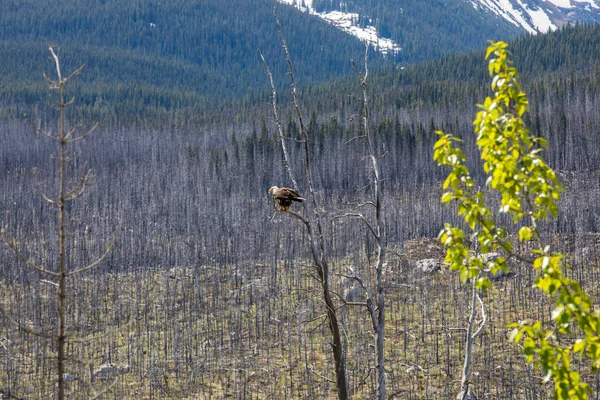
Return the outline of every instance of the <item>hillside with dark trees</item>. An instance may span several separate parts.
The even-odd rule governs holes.
[[[205,108],[214,108],[221,100],[245,95],[262,87],[263,67],[258,50],[274,62],[272,68],[279,73],[278,82],[284,82],[286,63],[279,58],[280,46],[273,11],[277,4],[274,0],[239,0],[233,8],[228,2],[184,1],[130,3],[81,0],[61,4],[37,0],[15,1],[11,0],[0,3],[0,48],[4,61],[0,67],[1,87],[0,100],[8,105],[31,105],[47,96],[44,83],[39,79],[42,71],[47,71],[51,65],[46,54],[49,44],[58,45],[62,54],[77,57],[65,57],[65,68],[70,69],[85,63],[87,72],[71,89],[79,95],[79,104],[88,106],[93,114],[102,113],[109,117],[140,113],[149,110],[164,118],[176,110],[191,109],[201,114]],[[290,48],[297,54],[297,67],[305,85],[349,75],[351,71],[350,59],[360,57],[364,49],[360,41],[338,30],[317,18],[305,15],[290,7],[277,6],[277,14],[288,31]],[[374,54],[374,66],[386,63]]]
[[[272,13],[275,7],[284,28],[290,49],[293,54],[299,84],[304,87],[353,75],[350,59],[361,60],[364,46],[360,41],[318,18],[272,0],[241,0],[233,8],[228,2],[208,1],[151,1],[128,3],[110,0],[100,2],[87,0],[59,3],[40,0],[5,0],[0,5],[0,48],[3,58],[0,68],[0,115],[20,115],[22,107],[34,105],[48,96],[40,74],[51,66],[45,53],[49,45],[57,45],[65,56],[65,69],[86,64],[86,72],[70,89],[78,95],[78,105],[86,108],[87,115],[112,119],[139,118],[146,112],[156,119],[177,119],[185,111],[187,117],[209,118],[214,110],[231,110],[231,99],[240,99],[249,104],[257,103],[257,93],[264,89],[263,70],[259,49],[269,61],[278,85],[287,85],[287,65],[282,58],[278,32]],[[378,2],[378,9],[365,8],[364,12],[373,17],[381,36],[387,37],[392,26],[403,28],[393,36],[403,49],[398,55],[385,57],[372,50],[370,57],[372,70],[434,59],[444,54],[485,48],[487,39],[506,40],[517,35],[517,29],[493,16],[483,19],[469,6],[452,6],[452,18],[447,18],[447,3],[436,1],[414,3]]]
[[[363,26],[374,25],[381,36],[395,41],[403,50],[398,56],[398,61],[413,63],[433,59],[449,52],[463,52],[468,49],[482,49],[487,39],[492,38],[505,40],[513,37],[520,32],[518,28],[492,12],[483,13],[474,7],[470,2],[438,0],[416,2],[403,0],[383,0],[375,2],[367,0],[352,0],[341,3],[333,0],[313,0],[313,7],[319,12],[337,10],[355,12],[360,16],[358,23]]]
[[[170,0],[179,18],[165,12],[166,2],[124,4],[117,14],[112,1],[56,3],[27,0],[0,4],[0,50],[3,55],[0,78],[0,220],[6,245],[0,246],[0,398],[45,399],[56,397],[56,319],[59,313],[55,277],[26,265],[39,264],[54,272],[62,259],[67,269],[87,265],[106,253],[100,264],[68,279],[65,312],[67,341],[66,398],[324,399],[337,397],[326,310],[303,222],[275,209],[267,190],[272,186],[291,187],[272,112],[269,84],[252,38],[260,38],[267,62],[279,76],[276,82],[283,136],[303,197],[309,198],[302,127],[296,116],[285,77],[285,60],[268,1],[244,1],[235,6]],[[367,88],[370,104],[369,127],[382,175],[382,216],[387,254],[383,275],[387,305],[385,353],[389,399],[455,399],[460,384],[471,291],[452,270],[418,268],[423,259],[442,261],[444,252],[436,237],[446,221],[465,226],[455,210],[440,203],[441,184],[448,173],[431,160],[438,129],[461,137],[474,179],[485,186],[473,133],[473,120],[478,106],[490,94],[489,77],[483,51],[447,55],[412,66],[394,67],[374,54]],[[367,303],[353,274],[361,275],[366,286],[374,282],[377,244],[365,226],[344,215],[369,200],[372,179],[369,154],[361,138],[364,134],[361,82],[348,61],[350,57],[361,71],[364,46],[310,17],[300,22],[289,8],[277,8],[290,47],[313,170],[312,181],[322,214],[331,272],[330,284],[338,310],[351,398],[373,398],[377,387],[370,316],[348,303]],[[509,47],[530,104],[523,120],[533,135],[548,140],[544,156],[565,187],[557,219],[541,223],[541,231],[573,264],[566,274],[579,281],[597,306],[600,299],[600,69],[599,25],[565,27],[551,34],[515,38]],[[526,318],[551,323],[552,302],[533,288],[536,273],[519,261],[510,261],[510,274],[494,276],[494,285],[484,296],[488,324],[474,347],[472,383],[482,399],[552,399],[553,387],[508,339],[507,324]],[[57,134],[62,128],[55,109],[56,95],[40,73],[55,76],[47,42],[59,42],[64,75],[85,63],[87,67],[66,86],[67,100],[77,94],[67,113],[66,132],[82,120],[82,133],[97,120],[99,127],[85,140],[74,142],[65,170],[67,183],[77,185],[83,167],[92,171],[83,194],[64,208],[66,235],[57,234],[56,205],[42,199],[40,193],[55,196],[62,180],[60,157],[55,142],[35,130]],[[584,359],[572,363],[592,389],[591,399],[600,399],[600,377]],[[336,35],[336,48],[323,46],[323,36]],[[218,19],[222,7],[238,17]],[[506,218],[513,240],[519,228]],[[215,52],[226,53],[225,62],[216,63]],[[63,260],[58,249],[62,242],[69,254]],[[324,55],[316,61],[305,55],[316,52]],[[381,29],[392,29],[383,18]]]

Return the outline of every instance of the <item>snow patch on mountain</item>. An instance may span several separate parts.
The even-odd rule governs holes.
[[[338,11],[333,11],[325,13],[313,13],[316,15],[340,29],[358,38],[364,42],[371,44],[377,50],[384,54],[397,54],[402,49],[393,40],[379,37],[376,28],[373,26],[369,26],[362,28],[356,25],[360,15],[356,13],[346,13]]]
[[[546,32],[557,29],[560,25],[578,20],[587,21],[600,21],[600,0],[469,0],[476,9],[486,9],[491,11],[502,17],[513,24],[522,28],[533,34]]]
[[[493,13],[532,34],[543,33],[557,29],[562,25],[576,21],[588,23],[600,23],[600,0],[459,0],[468,2],[476,9],[489,17],[489,13]],[[313,0],[277,0],[281,3],[296,7],[300,10],[316,16],[344,31],[359,38],[363,41],[372,45],[378,50],[385,54],[396,54],[402,49],[393,40],[379,37],[376,28],[372,26],[361,27],[357,24],[359,20],[365,20],[359,14],[350,12],[342,12],[351,9],[351,0],[340,0],[338,11],[326,12],[316,12],[313,6]]]
[[[570,0],[548,0],[548,2],[553,4],[558,7],[565,8],[569,8],[573,7]]]
[[[360,27],[357,23],[359,19],[359,14],[346,12],[336,11],[325,12],[319,13],[314,10],[312,0],[277,0],[281,3],[292,5],[304,12],[307,12],[324,20],[341,30],[358,38],[362,41],[371,45],[378,51],[385,55],[390,54],[396,54],[401,51],[401,47],[391,39],[379,37],[376,28],[373,26]]]
[[[530,7],[520,0],[473,0],[472,4],[477,9],[481,6],[497,14],[513,24],[523,28],[530,33],[535,34],[541,32],[547,32],[549,29],[554,30],[558,28],[552,21],[552,20],[546,11],[539,7]],[[552,1],[563,3],[570,1],[568,0],[554,0]]]
[[[553,23],[548,14],[542,9],[536,10],[528,10],[528,13],[531,18],[531,20],[537,31],[544,33],[550,30],[556,30],[557,26]]]
[[[567,9],[581,7],[581,5],[585,5],[583,7],[587,7],[596,9],[600,9],[600,3],[596,0],[546,0],[546,2],[553,4],[558,7]]]

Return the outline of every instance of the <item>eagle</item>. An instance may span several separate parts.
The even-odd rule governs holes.
[[[301,197],[299,193],[295,190],[290,188],[279,188],[276,186],[272,186],[268,191],[269,194],[272,194],[273,200],[279,207],[279,211],[287,211],[291,205],[293,201],[299,202],[303,202],[305,199]]]

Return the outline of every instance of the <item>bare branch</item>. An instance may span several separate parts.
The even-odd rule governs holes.
[[[369,309],[370,309],[370,305],[368,303],[364,302],[351,302],[347,301],[338,293],[334,291],[330,291],[334,294],[341,300],[344,306],[354,306],[365,307]]]
[[[95,261],[88,265],[83,267],[66,273],[65,275],[68,277],[86,271],[95,267],[106,260],[113,248],[116,242],[116,238],[113,238],[111,242],[106,248],[105,253],[99,258]]]
[[[71,72],[71,75],[67,76],[64,80],[63,82],[66,83],[72,78],[76,75],[80,75],[78,74],[85,68],[85,64],[83,64],[83,65],[76,69],[75,71]],[[72,102],[74,99],[71,100],[71,101]]]
[[[0,314],[4,316],[11,324],[15,326],[20,330],[27,332],[29,334],[47,339],[52,339],[54,335],[43,332],[39,332],[27,326],[23,325],[19,322],[13,318],[0,306]]]
[[[68,201],[73,200],[79,197],[84,191],[91,176],[92,176],[91,171],[87,167],[87,163],[85,163],[82,169],[82,175],[79,180],[76,186],[67,192],[64,197],[64,200]]]
[[[58,80],[58,84],[59,86],[63,83],[62,76],[61,72],[59,59],[57,55],[54,50],[54,48],[52,45],[48,47],[54,59],[57,71]]]
[[[272,74],[268,65],[261,51],[258,50],[261,58],[265,67],[265,71],[269,79],[272,92],[272,103],[274,118],[277,129],[278,136],[280,143],[282,147],[284,165],[286,169],[291,180],[295,190],[299,191],[299,188],[291,167],[291,165],[289,161],[289,157],[285,143],[284,139],[283,128],[279,116],[277,106],[277,94]]]
[[[321,284],[323,284],[323,283],[322,279],[317,276],[316,277],[313,273],[309,272],[309,275],[314,279]]]
[[[312,333],[313,332],[325,324],[329,319],[327,315],[325,315],[325,319],[324,317],[321,322],[316,326],[308,331],[308,333]]]
[[[68,143],[74,143],[87,138],[88,137],[96,130],[99,125],[98,123],[95,123],[86,133],[72,139],[68,140]],[[67,136],[67,137],[68,138],[70,135]]]
[[[376,370],[375,369],[374,367],[370,367],[363,378],[358,380],[358,383],[355,384],[356,387],[360,387],[364,385],[371,375],[372,371]]]
[[[55,205],[59,203],[57,201],[50,198],[38,187],[36,185],[36,189],[43,199],[50,204],[51,204]]]
[[[277,210],[275,210],[272,216],[269,220],[269,222],[272,222],[277,214]]]
[[[487,320],[487,316],[485,312],[484,304],[479,295],[477,294],[476,293],[476,297],[479,303],[480,303],[482,316],[483,319],[478,329],[472,336],[473,339],[475,339],[479,336],[486,324]]]
[[[366,189],[372,185],[373,183],[372,181],[362,187],[355,190],[354,194],[355,194],[361,191]],[[366,203],[370,203],[374,206],[376,206],[374,201],[369,201]]]
[[[326,377],[320,374],[315,371],[314,370],[312,365],[309,365],[307,369],[311,372],[317,376],[330,383],[336,384],[336,381]]]
[[[22,262],[31,267],[43,273],[49,274],[55,276],[60,276],[57,272],[50,271],[38,265],[31,260],[26,258],[17,248],[16,243],[16,239],[9,240],[9,239],[6,235],[6,228],[2,228],[0,231],[0,236],[2,240],[13,252]]]
[[[45,72],[42,72],[43,76],[50,85],[50,89],[53,90],[55,90],[59,88],[59,83],[48,77]]]
[[[337,219],[347,217],[351,217],[356,218],[362,220],[374,236],[374,237],[378,239],[379,237],[372,225],[370,223],[362,214],[358,213],[348,213],[346,214],[345,214],[333,217],[333,219]]]
[[[347,279],[356,280],[366,292],[366,288],[364,284],[362,279],[356,275],[349,275],[340,273],[336,273],[337,276],[341,276],[347,278]]]
[[[27,114],[23,114],[24,119],[28,122],[29,122],[35,132],[39,134],[47,137],[53,140],[54,141],[58,141],[58,138],[54,136],[50,133],[43,130],[41,127],[34,124]]]
[[[365,206],[371,206],[376,207],[376,203],[373,201],[366,201],[364,202],[359,204],[354,208],[354,212],[355,211]]]
[[[293,211],[289,210],[283,210],[285,211],[281,211],[289,214],[293,216],[301,221],[306,225],[308,226],[309,225],[309,221],[305,218],[299,214]]]
[[[66,140],[72,136],[78,129],[80,127],[77,125],[75,125],[71,127],[67,133],[64,138]],[[68,102],[67,105],[69,104]]]
[[[359,136],[355,136],[346,141],[344,144],[348,144],[357,139],[362,139],[367,137],[365,135],[361,135]]]
[[[303,325],[307,325],[320,319],[325,318],[326,320],[327,316],[326,314],[322,314],[312,319],[303,321],[300,321],[297,326]]]
[[[113,388],[116,385],[120,378],[121,377],[117,376],[112,383],[100,391],[101,392],[95,392],[94,390],[94,395],[91,399],[93,400],[98,399],[109,390]]]

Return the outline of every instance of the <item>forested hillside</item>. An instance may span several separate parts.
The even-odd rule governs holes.
[[[102,265],[70,280],[67,311],[70,335],[84,338],[68,347],[71,396],[93,396],[103,390],[105,398],[333,398],[332,363],[323,306],[318,299],[319,287],[311,269],[307,237],[300,222],[283,213],[275,213],[267,189],[273,185],[290,186],[273,124],[267,78],[260,66],[251,77],[253,84],[266,88],[250,102],[228,102],[232,109],[211,111],[189,124],[172,109],[164,109],[164,121],[124,120],[117,109],[111,114],[111,93],[128,98],[130,87],[114,92],[110,81],[104,88],[93,75],[99,70],[91,65],[72,90],[106,94],[97,132],[85,141],[77,141],[68,173],[76,182],[76,174],[86,161],[93,172],[92,186],[65,210],[69,218],[67,241],[69,266],[92,263],[114,236],[116,244]],[[389,313],[386,352],[390,398],[405,399],[455,398],[464,350],[464,327],[470,291],[451,271],[420,271],[416,261],[442,258],[442,251],[435,238],[445,222],[462,223],[452,210],[440,204],[440,185],[446,174],[431,161],[436,128],[462,136],[469,158],[473,160],[473,114],[489,91],[483,53],[471,53],[371,76],[368,87],[372,108],[370,124],[383,175],[383,216],[389,257],[384,269]],[[55,207],[40,199],[39,191],[53,194],[60,181],[54,146],[27,121],[12,116],[22,106],[11,102],[27,93],[27,104],[55,99],[42,79],[28,92],[20,91],[16,72],[5,78],[3,105],[13,109],[0,120],[0,222],[14,238],[15,247],[29,256],[20,260],[8,246],[0,245],[0,391],[21,398],[46,399],[55,391],[54,343],[32,327],[54,334],[57,309],[55,284],[47,276],[24,264],[36,262],[55,269],[58,259]],[[510,46],[531,104],[525,121],[534,134],[548,139],[546,158],[566,187],[557,220],[542,225],[543,231],[574,263],[570,272],[598,302],[600,239],[600,112],[600,27],[579,25],[544,36],[519,38]],[[370,179],[366,148],[357,138],[362,134],[359,79],[350,79],[303,89],[300,93],[310,143],[316,190],[323,209],[335,292],[348,301],[364,301],[344,276],[352,271],[371,281],[376,244],[363,225],[339,216],[366,200]],[[551,399],[553,390],[523,358],[521,350],[506,341],[506,323],[527,318],[549,322],[551,303],[532,288],[535,273],[515,262],[510,275],[498,277],[486,298],[490,323],[476,345],[473,383],[484,397],[494,399]],[[365,312],[340,305],[340,318],[347,347],[348,371],[355,398],[372,398],[375,389],[371,333]],[[284,132],[295,172],[304,166],[298,122],[292,117],[287,84],[278,86]],[[168,91],[162,101],[157,87],[147,92],[140,87],[136,100],[149,115],[176,96]],[[35,123],[52,132],[60,126],[51,107],[26,107]],[[574,361],[583,376],[600,394],[600,379],[583,361]],[[85,98],[69,115],[67,128],[90,114]],[[61,50],[67,72],[80,63],[67,44]],[[48,54],[6,43],[7,47],[45,60]],[[184,100],[194,108],[195,94]],[[281,62],[279,52],[267,61]],[[299,179],[299,187],[306,188],[306,179]],[[42,62],[38,70],[52,71]],[[481,173],[473,176],[483,185]],[[359,68],[363,53],[355,58]],[[477,160],[468,165],[477,171]]]
[[[286,66],[281,57],[279,39],[272,11],[276,5],[292,52],[300,84],[304,87],[353,74],[350,60],[362,58],[363,44],[357,39],[342,32],[318,18],[271,0],[241,0],[233,7],[226,1],[148,1],[140,3],[83,0],[61,3],[38,0],[5,0],[0,5],[0,49],[4,60],[0,67],[0,102],[3,106],[2,114],[18,115],[20,111],[5,108],[34,105],[46,96],[40,74],[50,66],[45,53],[49,44],[60,45],[62,54],[68,55],[65,67],[87,64],[87,72],[73,89],[88,114],[131,120],[145,113],[156,119],[173,119],[185,110],[187,120],[216,109],[231,109],[229,102],[222,104],[223,100],[246,97],[246,103],[255,103],[257,92],[264,88],[263,67],[258,52],[259,48],[270,62],[277,84],[286,83]],[[492,17],[484,18],[471,7],[433,0],[420,2],[381,2],[374,8],[361,3],[360,8],[373,20],[382,35],[392,35],[403,49],[395,59],[371,53],[371,70],[400,62],[404,64],[436,58],[443,54],[485,47],[487,38],[508,39],[517,33],[516,29]]]
[[[486,90],[487,68],[481,61],[484,55],[484,51],[455,55],[448,55],[436,60],[424,62],[412,67],[388,69],[373,75],[370,89],[376,104],[373,111],[388,113],[393,109],[410,108],[418,108],[432,110],[473,108],[475,104],[463,96],[471,96]],[[596,25],[583,25],[578,27],[566,26],[550,34],[535,36],[522,36],[511,42],[511,51],[514,55],[515,65],[526,79],[525,83],[529,85],[538,85],[570,76],[570,80],[587,79],[597,80],[600,50],[596,44],[600,36],[600,27]],[[325,85],[313,87],[302,96],[311,104],[315,104],[320,113],[343,109],[349,98],[356,93],[355,80],[349,79]]]
[[[379,1],[359,0],[352,0],[342,3],[330,0],[313,0],[313,7],[318,11],[342,10],[348,12],[357,12],[360,16],[359,25],[374,25],[382,37],[391,38],[403,49],[397,57],[399,61],[412,63],[432,59],[449,52],[456,52],[480,48],[486,44],[481,41],[491,38],[506,40],[515,36],[520,30],[505,20],[490,12],[481,12],[468,2],[439,0],[424,1],[388,0]]]
[[[0,101],[6,104],[31,104],[44,98],[43,83],[39,79],[41,72],[50,68],[46,54],[49,43],[60,46],[62,54],[66,54],[65,68],[86,63],[88,72],[80,81],[82,93],[79,102],[109,115],[138,113],[146,110],[174,112],[186,108],[203,109],[224,98],[239,97],[262,86],[263,65],[260,60],[258,48],[271,60],[279,83],[285,75],[285,63],[281,60],[277,29],[272,12],[277,3],[273,0],[239,0],[233,8],[229,2],[213,1],[147,1],[140,3],[81,0],[60,3],[37,0],[16,1],[8,0],[0,3],[0,48],[4,61],[0,67],[1,86]],[[360,57],[363,47],[358,39],[345,34],[315,17],[308,16],[290,7],[277,6],[279,17],[286,28],[290,47],[295,55],[300,77],[305,85],[347,75],[351,72],[350,59]],[[383,62],[373,55],[375,65]]]

